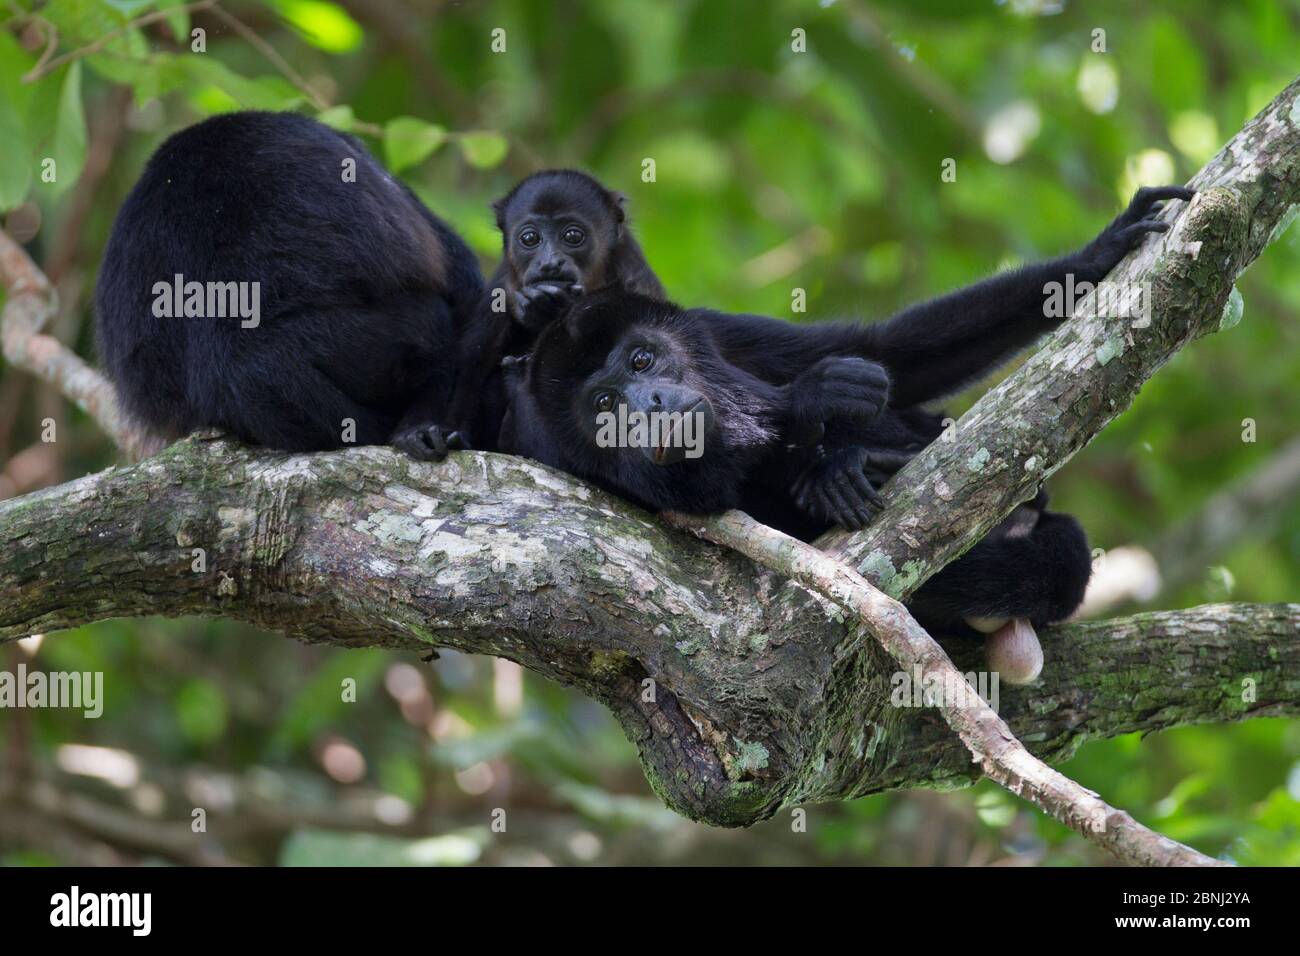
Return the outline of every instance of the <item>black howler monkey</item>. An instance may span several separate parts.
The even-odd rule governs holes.
[[[99,275],[96,303],[99,352],[128,414],[160,439],[171,440],[197,429],[215,426],[251,443],[298,451],[387,442],[418,396],[433,419],[447,412],[456,371],[449,362],[484,285],[476,260],[462,240],[376,162],[359,141],[297,114],[242,112],[216,116],[175,134],[159,147],[116,217]]]
[[[1080,252],[1003,274],[907,310],[882,323],[797,325],[759,316],[688,310],[616,289],[586,296],[541,334],[527,360],[509,365],[509,410],[501,432],[501,446],[595,481],[652,509],[708,513],[738,506],[765,523],[809,540],[836,523],[856,524],[865,519],[873,488],[941,433],[941,417],[918,407],[971,381],[1061,322],[1044,308],[1046,286],[1072,274],[1076,283],[1099,281],[1149,232],[1166,230],[1169,224],[1153,218],[1163,199],[1191,199],[1186,188],[1141,189],[1128,208]],[[1081,602],[1091,565],[1085,536],[1073,518],[1047,511],[1041,492],[960,559],[925,583],[910,603],[921,622],[942,632],[971,632],[970,626],[1020,617],[1040,624],[1066,617]],[[602,439],[602,415],[670,416],[670,424],[641,448]],[[683,444],[688,417],[703,435],[701,456],[669,452],[664,446]]]
[[[583,293],[612,285],[657,298],[664,298],[663,288],[649,266],[625,219],[623,196],[608,189],[592,177],[576,170],[553,170],[536,173],[519,182],[506,196],[492,204],[503,241],[502,261],[487,286],[458,354],[459,377],[446,429],[413,429],[396,443],[417,458],[441,459],[447,446],[495,449],[504,406],[499,367],[503,357],[525,353],[538,333]]]

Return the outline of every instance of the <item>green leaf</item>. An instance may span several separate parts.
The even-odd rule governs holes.
[[[23,50],[17,39],[8,32],[0,30],[0,91],[11,103],[13,107],[20,115],[26,111],[33,92],[41,88],[42,84],[23,84],[20,78],[35,65],[35,57]]]
[[[115,83],[131,87],[135,104],[139,106],[187,82],[187,78],[177,69],[172,68],[167,54],[156,54],[152,60],[129,60],[107,55],[92,55],[85,58],[86,65],[96,73]]]
[[[285,19],[300,31],[309,43],[329,53],[348,53],[358,48],[365,37],[361,26],[339,5],[319,0],[278,0],[276,5]]]
[[[266,743],[268,753],[282,755],[292,748],[304,745],[331,723],[337,723],[355,704],[343,699],[343,681],[349,678],[354,681],[358,701],[381,680],[388,659],[382,651],[367,648],[331,657],[296,693],[293,699],[284,708],[274,733]]]
[[[241,108],[278,111],[287,110],[301,102],[303,95],[289,82],[278,76],[265,76],[257,78],[249,78],[236,73],[209,54],[196,54],[179,58],[175,61],[191,79],[209,85],[224,94],[232,102]]]
[[[344,132],[348,132],[352,130],[355,124],[355,117],[352,107],[347,105],[341,105],[321,111],[317,114],[316,119],[323,124]]]
[[[184,684],[176,694],[175,703],[178,721],[183,734],[195,744],[207,744],[221,737],[226,729],[228,718],[228,709],[225,697],[220,687],[208,680],[196,679]]]
[[[69,49],[100,39],[120,28],[131,19],[130,15],[101,0],[53,0],[41,8],[41,15],[56,27],[62,47]],[[129,34],[136,31],[132,30],[112,37],[103,48],[108,51],[125,55],[130,53]]]
[[[27,197],[27,187],[31,186],[31,148],[17,111],[8,96],[0,96],[0,143],[4,143],[5,160],[0,165],[0,212],[5,212],[17,206]]]
[[[87,128],[81,92],[81,63],[75,60],[69,67],[61,89],[53,142],[53,155],[56,165],[56,180],[50,184],[53,194],[60,194],[76,182],[80,175],[85,162],[87,146]]]
[[[7,32],[0,30],[0,212],[18,206],[25,197],[35,168],[34,151],[48,133],[54,111],[50,104],[57,89],[52,79],[25,85],[20,78],[35,64],[35,57],[23,50],[17,40]]]
[[[430,754],[436,765],[454,768],[460,772],[478,763],[498,758],[536,740],[541,736],[541,730],[534,721],[525,719],[479,731],[468,736],[442,740],[431,747]]]
[[[176,41],[181,43],[188,44],[190,39],[190,15],[185,6],[189,0],[159,0],[157,5],[160,10],[168,10],[166,21]]]
[[[508,142],[502,134],[491,132],[462,133],[458,138],[459,145],[467,163],[476,168],[484,169],[494,167],[502,162],[508,151]]]
[[[152,0],[102,0],[105,4],[117,10],[126,18],[133,18],[139,15],[147,8],[154,5]],[[166,4],[158,4],[161,6]]]
[[[396,173],[420,163],[442,145],[447,137],[447,132],[443,127],[412,117],[398,117],[385,124],[384,145],[386,160],[392,172]]]
[[[202,113],[208,115],[237,111],[241,108],[240,102],[222,89],[212,85],[205,85],[189,92],[188,97],[192,105]]]

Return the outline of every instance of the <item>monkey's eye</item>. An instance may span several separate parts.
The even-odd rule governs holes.
[[[616,397],[614,392],[610,391],[604,391],[597,394],[594,398],[593,402],[595,409],[599,412],[611,412],[616,403]]]
[[[585,240],[586,236],[585,232],[581,229],[575,226],[570,226],[563,233],[562,238],[565,243],[574,246],[580,245]]]
[[[652,352],[645,348],[639,348],[632,353],[630,364],[632,369],[639,372],[645,370],[650,367],[654,360],[654,356]]]
[[[541,240],[541,234],[535,229],[531,228],[527,228],[518,235],[518,241],[527,248],[532,248],[538,245]]]

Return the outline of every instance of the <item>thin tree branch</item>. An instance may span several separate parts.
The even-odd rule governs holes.
[[[29,84],[52,72],[64,64],[101,51],[113,40],[132,29],[137,29],[166,19],[176,13],[196,13],[206,10],[215,5],[218,0],[201,0],[181,7],[161,9],[136,18],[100,36],[90,43],[49,60],[44,55],[39,63],[22,78],[24,83]]]
[[[305,94],[317,110],[329,109],[330,104],[275,50],[273,46],[235,16],[219,6],[214,5],[210,8],[212,14],[228,26],[255,49],[298,89]]]
[[[0,319],[0,334],[5,358],[13,365],[31,372],[39,378],[52,384],[94,419],[116,444],[130,454],[138,456],[152,447],[147,438],[127,423],[121,414],[111,385],[104,376],[43,330],[57,312],[57,299],[49,281],[21,247],[4,231],[0,229],[0,278],[8,292]]]
[[[974,693],[938,695],[936,707],[987,776],[1088,839],[1102,845],[1122,861],[1139,866],[1217,866],[1223,863],[1144,827],[1125,812],[1109,806],[1101,798],[1033,757],[989,704]],[[915,670],[924,686],[962,688],[967,682],[943,650],[899,602],[883,594],[852,569],[812,547],[758,523],[741,512],[735,511],[707,519],[670,515],[670,522],[710,541],[732,549],[815,590],[857,616],[906,674]]]

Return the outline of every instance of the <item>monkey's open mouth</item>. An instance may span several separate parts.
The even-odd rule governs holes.
[[[679,447],[673,447],[667,437],[664,444],[654,446],[651,451],[651,459],[657,465],[664,465],[673,463],[684,458],[684,451]]]
[[[540,277],[529,279],[525,284],[526,288],[536,289],[542,287],[551,287],[557,290],[570,292],[572,294],[578,294],[582,288],[579,284],[579,278],[576,274],[559,277]]]
[[[704,432],[707,427],[707,414],[710,409],[702,396],[672,419],[671,424],[661,432],[659,442],[650,449],[651,460],[657,465],[667,465],[677,463],[688,457],[698,458],[702,453]],[[688,450],[696,449],[696,454],[688,456]]]

